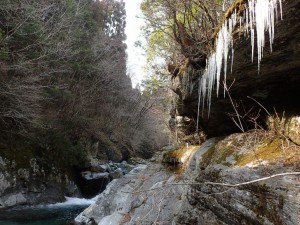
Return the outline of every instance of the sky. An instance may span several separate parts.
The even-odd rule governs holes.
[[[126,42],[127,46],[127,56],[128,54],[127,63],[127,74],[131,77],[132,83],[134,89],[138,83],[140,84],[145,75],[144,68],[146,60],[145,52],[140,48],[135,47],[134,44],[136,41],[140,40],[141,31],[141,27],[144,23],[143,19],[136,17],[141,15],[140,4],[143,0],[125,0],[126,16],[127,14],[125,31],[127,38]]]

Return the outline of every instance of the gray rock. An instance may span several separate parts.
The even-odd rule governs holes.
[[[94,218],[98,225],[112,224],[117,225],[125,224],[129,225],[140,224],[146,225],[155,224],[174,224],[187,225],[194,224],[245,225],[260,224],[269,225],[280,224],[293,225],[300,224],[300,192],[299,179],[293,175],[280,178],[272,179],[235,188],[230,188],[218,185],[209,185],[204,182],[230,183],[235,184],[256,179],[275,173],[289,171],[288,166],[284,167],[280,164],[265,165],[261,167],[252,168],[248,166],[224,165],[215,162],[212,149],[216,152],[217,148],[228,147],[248,136],[245,134],[228,136],[228,139],[211,139],[205,142],[191,158],[183,174],[177,175],[166,169],[159,163],[152,163],[147,165],[147,170],[144,165],[136,168],[121,178],[112,181],[104,192],[100,194],[97,202],[82,212],[76,219],[77,224],[86,224],[90,218]],[[207,156],[212,157],[209,165],[202,165]],[[243,150],[243,154],[252,153],[252,148],[247,150]],[[223,163],[228,164],[227,157],[223,157]],[[223,140],[230,140],[227,144]],[[247,141],[244,145],[250,145]]]
[[[117,168],[117,169],[110,173],[109,172],[109,176],[113,179],[118,179],[124,176],[123,172],[121,168]]]
[[[66,190],[67,188],[66,195],[67,196],[78,197],[82,197],[80,191],[77,186],[74,182],[71,182],[67,185]]]
[[[0,172],[0,196],[1,196],[3,192],[4,194],[4,191],[12,185],[10,181],[7,179],[6,175],[2,172]]]
[[[119,179],[114,180],[109,184],[104,192],[100,194],[96,203],[88,208],[75,218],[76,224],[87,224],[88,218],[94,218],[98,225],[117,224],[149,224],[165,222],[163,224],[177,224],[177,216],[184,210],[188,210],[193,216],[197,217],[196,213],[193,213],[193,207],[188,204],[188,199],[186,194],[189,188],[185,185],[172,185],[180,181],[176,180],[177,175],[165,169],[161,164],[154,163],[147,165],[139,165],[123,177]]]
[[[134,165],[126,164],[121,163],[120,165],[119,163],[119,169],[121,169],[124,174],[126,174],[130,172],[131,170],[135,168],[135,166]]]
[[[92,179],[92,172],[90,171],[83,171],[82,173],[81,171],[81,176],[86,179]]]
[[[128,163],[132,165],[145,164],[147,164],[147,161],[141,158],[137,157],[133,157],[129,159],[128,158]]]
[[[9,207],[17,205],[24,204],[28,201],[27,200],[22,193],[15,193],[17,194],[8,195],[10,196],[5,196],[4,201],[2,204],[6,207]]]

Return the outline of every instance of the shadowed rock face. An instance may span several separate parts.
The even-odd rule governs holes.
[[[281,114],[284,110],[287,116],[300,114],[299,87],[300,89],[300,0],[286,1],[283,4],[283,20],[276,21],[275,28],[275,38],[273,46],[273,51],[271,54],[268,41],[266,43],[261,64],[260,72],[258,73],[257,59],[255,58],[253,64],[251,61],[251,50],[250,37],[236,31],[234,47],[235,51],[233,70],[232,74],[228,74],[227,85],[233,84],[230,90],[231,97],[234,101],[239,112],[243,116],[251,109],[249,117],[245,116],[244,124],[245,130],[253,128],[255,124],[247,120],[255,116],[261,109],[260,116],[257,121],[263,124],[267,113],[254,101],[246,96],[252,97],[260,103],[273,115],[275,107],[277,113]],[[178,75],[172,79],[173,83],[172,88],[178,95],[177,107],[180,115],[186,116],[197,119],[198,91],[198,78],[200,73],[199,68],[195,68],[195,64],[187,63],[185,69],[181,69]],[[224,98],[222,87],[218,99],[214,91],[212,98],[211,111],[209,116],[205,107],[199,123],[209,136],[216,136],[230,133],[239,130],[228,115],[234,113],[233,107],[228,97]]]

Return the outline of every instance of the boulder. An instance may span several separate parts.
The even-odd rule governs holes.
[[[299,164],[299,157],[300,147],[292,143],[284,145],[283,147],[279,137],[274,137],[272,132],[267,133],[263,131],[255,131],[242,134],[234,134],[218,140],[215,144],[211,145],[201,157],[199,161],[199,169],[193,185],[191,189],[190,199],[194,206],[203,217],[207,217],[207,225],[209,220],[214,219],[217,223],[235,225],[246,224],[287,224],[292,225],[300,223],[300,201],[299,196],[300,187],[298,183],[299,175],[291,175],[273,176],[277,174],[298,172]],[[227,186],[227,184],[240,184],[251,181],[250,183],[234,187]],[[254,181],[263,178],[269,178],[261,181]]]
[[[12,206],[25,204],[27,201],[27,200],[22,193],[15,193],[17,194],[12,194],[4,197],[5,200],[4,201],[2,204],[5,206],[3,207],[12,207]]]
[[[145,164],[147,164],[147,161],[141,158],[137,157],[133,157],[129,159],[128,158],[128,163],[132,165]]]
[[[114,172],[109,173],[109,176],[113,179],[117,179],[123,177],[124,173],[121,168],[119,168],[113,171]]]

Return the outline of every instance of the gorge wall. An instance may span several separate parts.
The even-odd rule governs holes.
[[[254,62],[251,61],[251,50],[250,35],[245,34],[244,28],[237,28],[234,32],[234,60],[232,73],[228,72],[227,77],[227,84],[230,88],[229,92],[234,103],[233,107],[227,92],[224,99],[223,90],[221,86],[218,98],[216,95],[216,91],[212,90],[211,109],[208,116],[208,106],[200,107],[199,127],[203,129],[208,136],[217,136],[240,131],[230,117],[237,119],[234,108],[239,112],[245,130],[251,129],[258,125],[265,126],[267,119],[267,113],[257,102],[267,109],[271,115],[276,113],[281,116],[284,112],[286,117],[300,114],[300,103],[298,99],[300,80],[299,72],[300,66],[300,25],[299,21],[300,17],[299,11],[300,7],[300,2],[296,0],[294,1],[283,1],[283,20],[278,19],[275,23],[275,39],[273,45],[273,50],[271,53],[268,41],[265,45],[263,56],[260,67],[260,71],[258,74],[257,56],[255,52]],[[184,63],[172,71],[172,90],[178,95],[176,100],[178,115],[186,117],[193,121],[187,133],[195,132],[198,107],[198,89],[199,79],[204,69],[202,61],[187,59]]]

